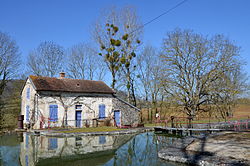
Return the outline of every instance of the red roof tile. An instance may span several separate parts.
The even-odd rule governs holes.
[[[37,91],[48,91],[67,92],[86,93],[101,93],[114,94],[114,91],[103,82],[101,81],[83,80],[79,79],[59,78],[49,77],[35,76],[31,75],[30,77],[32,81],[35,86]]]

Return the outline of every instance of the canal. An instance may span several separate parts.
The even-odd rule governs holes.
[[[0,137],[0,163],[4,166],[14,166],[18,165],[23,166],[54,165],[81,166],[79,165],[94,166],[96,165],[101,166],[172,166],[180,166],[180,164],[167,162],[162,160],[157,157],[157,152],[162,148],[170,144],[174,144],[174,142],[182,138],[170,137],[167,135],[159,135],[151,132],[135,135],[100,136],[87,136],[62,138],[39,136],[35,136],[31,134],[27,133],[16,135],[5,135]]]

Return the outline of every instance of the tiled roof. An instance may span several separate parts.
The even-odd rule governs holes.
[[[85,93],[95,93],[110,94],[114,94],[114,91],[103,82],[101,81],[84,80],[78,79],[60,78],[48,77],[36,76],[30,75],[32,76],[29,76],[33,83],[36,88],[37,91],[47,91],[66,92]]]

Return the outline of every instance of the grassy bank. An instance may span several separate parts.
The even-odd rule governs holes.
[[[232,120],[234,120],[250,118],[250,104],[245,103],[243,104],[238,104],[233,110],[233,118],[229,118]],[[171,116],[180,117],[187,117],[187,115],[179,108],[171,107],[169,108],[157,108],[157,111],[161,113],[160,114],[161,119],[167,119],[169,120]],[[200,112],[196,117],[196,122],[198,123],[202,123],[215,122],[224,121],[224,119],[222,118],[218,118],[221,116],[219,112],[214,111],[211,115],[209,115],[209,112]],[[150,120],[147,118],[152,116],[151,115],[151,114],[147,115],[149,114],[147,113],[151,113],[151,110],[148,112],[148,109],[144,108],[141,111],[142,119],[144,123],[148,123]],[[152,110],[153,123],[154,121],[155,123],[155,110]],[[185,121],[183,118],[182,122],[186,122],[186,118]],[[209,121],[209,116],[211,116],[210,120]]]

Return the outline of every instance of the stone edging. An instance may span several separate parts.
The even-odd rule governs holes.
[[[190,137],[184,138],[185,139],[181,143],[176,143],[174,147],[170,147],[166,148],[163,149],[158,152],[158,157],[164,160],[194,165],[207,166],[231,166],[236,165],[243,166],[250,165],[250,161],[228,157],[221,157],[209,152],[202,152],[202,153],[194,151],[189,151],[185,148],[199,138]],[[212,134],[208,137],[212,137],[216,135],[220,135],[223,133],[214,133],[216,134]]]
[[[132,134],[136,134],[145,132],[154,131],[154,128],[133,128],[135,129],[130,129],[117,131],[103,132],[84,132],[68,133],[59,133],[53,132],[43,131],[38,134],[34,133],[36,135],[40,135],[52,137],[66,137],[83,136],[91,136],[108,135],[119,135]]]
[[[163,150],[162,150],[158,153],[158,157],[165,160],[176,162],[189,164],[193,165],[206,166],[233,166],[237,165],[241,166],[245,166],[249,164],[250,164],[248,161],[226,157],[221,157],[213,155],[215,154],[207,153],[199,154],[199,153],[191,151],[186,151],[182,149],[178,148],[168,148]]]

